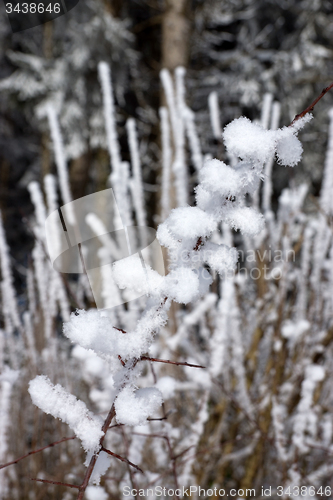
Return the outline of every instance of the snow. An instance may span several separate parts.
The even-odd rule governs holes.
[[[234,209],[230,208],[225,214],[225,222],[231,227],[236,230],[240,230],[244,234],[251,236],[254,236],[260,233],[264,228],[265,224],[263,215],[250,207],[235,207]]]
[[[163,221],[166,218],[170,211],[170,183],[171,165],[172,153],[170,141],[170,130],[168,112],[167,108],[161,106],[160,110],[161,128],[162,158],[162,192],[161,196],[162,218]]]
[[[203,168],[199,171],[199,180],[202,187],[208,191],[217,192],[222,196],[228,197],[231,196],[235,196],[241,188],[241,180],[237,171],[233,168],[227,165],[222,161],[215,159],[205,161]]]
[[[135,425],[142,425],[146,423],[147,418],[155,414],[155,413],[161,405],[163,401],[162,393],[156,388],[149,388],[139,389],[135,391],[134,388],[129,387],[125,387],[118,395],[115,401],[116,419],[118,423],[134,426]]]
[[[252,160],[256,163],[263,164],[272,158],[276,152],[280,164],[288,166],[295,166],[301,159],[303,148],[296,136],[297,132],[308,122],[312,119],[312,115],[307,115],[299,120],[292,126],[276,130],[266,130],[261,125],[253,123],[246,117],[241,117],[233,121],[225,127],[223,136],[225,145],[228,152],[242,159]]]
[[[13,389],[13,387],[19,376],[19,371],[13,370],[6,365],[5,366],[0,375],[0,419],[1,423],[0,432],[0,461],[2,463],[8,460],[8,453],[11,448],[11,445],[8,433],[11,422],[11,400]],[[0,486],[3,487],[2,481],[0,479]]]
[[[323,381],[325,374],[325,370],[322,366],[315,364],[309,364],[305,369],[305,374],[301,389],[301,398],[297,408],[297,413],[294,422],[294,431],[292,439],[293,443],[298,449],[300,453],[304,453],[308,451],[308,447],[305,441],[305,434],[307,429],[311,429],[313,426],[313,420],[316,416],[312,407],[313,405],[313,399],[314,393],[317,383]]]
[[[185,153],[184,149],[185,143],[184,131],[183,114],[185,108],[184,101],[184,68],[177,68],[176,73],[177,95],[175,96],[173,81],[169,71],[167,69],[163,69],[160,73],[161,82],[165,93],[166,99],[168,105],[174,144],[175,146],[175,155],[172,167],[174,174],[174,181],[176,190],[177,206],[185,206],[187,202],[187,171],[185,163]]]
[[[172,235],[168,227],[167,223],[164,223],[159,225],[156,234],[156,236],[160,244],[165,247],[170,249],[176,249],[179,245],[180,242],[175,239]]]
[[[101,429],[102,425],[102,419],[96,416],[88,410],[84,402],[76,399],[76,397],[67,392],[60,384],[53,385],[47,376],[39,375],[29,382],[29,393],[34,404],[47,414],[52,414],[53,417],[58,418],[67,423],[81,441],[84,449],[87,451],[97,452],[100,446],[99,442],[103,434]]]
[[[283,337],[287,339],[291,339],[295,340],[302,336],[306,331],[309,331],[310,327],[311,326],[309,322],[305,320],[301,320],[297,322],[293,322],[289,320],[285,322],[282,326],[281,331]]]
[[[139,357],[147,351],[152,341],[152,334],[157,328],[165,323],[166,319],[165,315],[162,310],[158,313],[154,310],[147,311],[140,319],[137,324],[136,330],[125,334],[114,328],[109,317],[104,316],[98,311],[93,309],[88,311],[82,310],[78,310],[71,314],[70,321],[64,324],[63,329],[64,335],[68,337],[72,342],[77,344],[86,349],[90,349],[103,358],[112,357],[117,358],[119,354],[123,359],[128,359],[132,357]]]
[[[278,158],[278,162],[282,165],[293,167],[300,161],[302,156],[303,148],[301,143],[295,135],[289,134],[282,139],[277,142],[276,153]]]
[[[172,377],[168,376],[164,376],[159,378],[156,384],[156,388],[161,391],[164,400],[173,397],[176,389],[176,380]]]
[[[110,455],[103,451],[100,451],[91,476],[89,482],[98,485],[100,484],[101,477],[106,473],[111,464],[111,460]],[[85,465],[88,466],[90,462],[92,456],[92,452],[88,453],[86,458]]]
[[[158,272],[154,270],[147,264],[144,265],[138,254],[119,260],[113,264],[113,277],[116,283],[121,289],[128,288],[134,290],[139,293],[145,294],[152,293],[159,290],[161,288],[163,281],[163,277]]]
[[[65,154],[63,141],[56,111],[54,106],[50,103],[49,103],[46,108],[49,124],[53,145],[58,175],[61,194],[63,202],[66,206],[66,214],[71,225],[75,223],[75,216],[70,203],[72,199],[70,188],[67,164]]]
[[[31,199],[34,205],[37,223],[39,227],[40,235],[41,239],[45,238],[43,232],[46,219],[46,211],[43,199],[43,196],[40,187],[40,183],[33,181],[28,184],[28,191],[29,189]]]
[[[176,239],[190,238],[196,238],[204,236],[208,236],[216,229],[216,223],[213,218],[198,207],[180,207],[180,208],[172,210],[167,220],[162,225],[166,225],[168,229]]]
[[[330,120],[328,136],[328,140],[326,156],[325,161],[324,172],[320,195],[320,203],[323,210],[331,216],[333,213],[333,199],[332,195],[333,189],[333,171],[332,167],[333,163],[333,107],[328,111],[328,115]]]
[[[81,361],[84,367],[84,375],[83,375],[86,380],[90,380],[92,376],[93,377],[97,377],[104,378],[108,367],[106,361],[99,357],[94,351],[85,349],[79,345],[75,345],[71,353],[73,357]]]
[[[0,258],[1,280],[1,289],[3,308],[3,312],[6,320],[10,319],[15,327],[20,328],[21,324],[17,303],[10,260],[10,251],[6,239],[2,218],[2,214],[0,210]]]
[[[325,371],[323,367],[319,365],[313,364],[309,365],[306,369],[306,379],[310,380],[312,382],[319,382],[323,380],[325,376]]]
[[[146,226],[146,216],[144,204],[144,196],[142,182],[141,162],[140,161],[139,146],[136,129],[135,123],[134,119],[131,118],[127,120],[126,125],[128,135],[128,139],[130,151],[132,168],[133,174],[133,179],[131,179],[131,186],[133,203],[135,208],[137,221],[138,225],[142,226]]]
[[[210,115],[210,119],[213,133],[215,139],[221,139],[222,135],[221,127],[220,122],[220,115],[218,101],[218,96],[217,92],[214,91],[209,94],[208,99],[208,103]]]
[[[241,117],[234,120],[224,128],[223,139],[228,152],[242,159],[250,159],[262,163],[268,160],[275,153],[275,137],[272,131],[265,130],[261,125],[253,123],[246,117]]]
[[[102,89],[103,99],[103,107],[107,138],[107,143],[113,168],[118,175],[119,172],[121,161],[120,151],[116,126],[112,84],[110,68],[106,62],[100,62],[98,65],[98,71]]]
[[[97,486],[89,486],[86,488],[85,495],[87,500],[108,500],[109,496],[108,494],[103,487]]]
[[[210,266],[210,268],[216,271],[223,276],[227,272],[233,271],[235,267],[238,260],[238,252],[235,248],[231,248],[225,245],[218,245],[214,243],[210,242],[206,242],[204,246],[200,251],[200,254],[203,254],[203,258],[206,263]]]
[[[166,296],[179,303],[187,304],[192,301],[198,296],[199,292],[199,278],[197,274],[189,268],[181,267],[172,271],[166,276],[165,281],[164,289]]]

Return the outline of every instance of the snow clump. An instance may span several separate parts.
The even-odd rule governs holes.
[[[147,311],[138,322],[135,331],[124,333],[113,326],[111,319],[100,312],[93,309],[88,311],[82,310],[78,310],[70,315],[70,321],[64,324],[63,329],[64,335],[68,337],[73,343],[77,344],[86,349],[90,349],[102,358],[116,360],[118,366],[118,354],[124,359],[137,358],[147,352],[153,339],[153,334],[156,329],[165,324],[167,320],[167,316],[165,312]]]
[[[131,387],[125,387],[118,395],[115,401],[116,419],[118,423],[125,424],[133,426],[138,425],[142,425],[146,423],[147,418],[154,414],[162,404],[163,400],[162,394],[158,388],[147,388],[135,390]]]
[[[47,376],[39,375],[29,382],[29,392],[33,403],[44,412],[67,423],[81,441],[82,445],[86,452],[96,453],[100,447],[99,443],[100,439],[103,435],[101,428],[103,423],[102,419],[90,412],[83,401],[77,400],[75,396],[69,393],[59,384],[53,385]]]

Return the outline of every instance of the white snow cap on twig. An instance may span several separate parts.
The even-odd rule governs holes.
[[[53,385],[47,376],[40,375],[30,381],[28,390],[34,404],[46,413],[67,423],[81,441],[85,451],[97,452],[100,446],[99,443],[100,439],[103,435],[102,426],[102,419],[101,419],[88,410],[84,402],[76,399],[76,397],[69,393],[59,384]]]
[[[151,387],[137,390],[135,392],[134,388],[129,387],[125,387],[118,395],[115,401],[116,418],[118,423],[130,425],[143,425],[149,416],[153,415],[161,405],[163,401],[162,393],[156,388]]]

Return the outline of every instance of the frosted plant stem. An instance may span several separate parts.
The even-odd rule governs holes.
[[[183,117],[178,113],[182,111],[181,101],[183,93],[181,83],[182,75],[178,73],[177,84],[177,105],[176,102],[173,84],[171,76],[168,70],[165,69],[161,71],[161,78],[169,110],[173,136],[173,140],[175,148],[175,156],[172,167],[175,177],[175,181],[177,201],[177,206],[184,206],[187,202],[186,175],[184,154],[184,132]]]
[[[126,125],[128,135],[128,139],[130,151],[132,168],[133,174],[133,192],[132,197],[137,219],[138,225],[142,226],[146,226],[146,215],[144,205],[144,197],[142,181],[142,176],[140,159],[138,139],[135,124],[135,120],[131,118],[127,120]]]
[[[272,102],[273,97],[271,93],[266,93],[264,96],[263,102],[260,122],[262,127],[265,129],[267,129],[269,125],[269,120],[271,112]],[[253,196],[253,206],[258,209],[259,207],[260,184],[258,188],[255,192]],[[272,160],[270,159],[265,163],[267,164]]]
[[[18,310],[15,291],[13,284],[13,279],[10,261],[10,254],[5,235],[2,219],[2,215],[0,210],[0,258],[1,280],[1,286],[4,316],[9,318],[9,322],[13,324],[16,328],[21,329],[21,323]]]
[[[218,100],[218,95],[216,91],[214,91],[209,94],[208,99],[208,103],[210,115],[210,119],[213,133],[215,139],[220,140],[222,137],[222,132],[220,122],[220,114]]]
[[[55,159],[59,180],[61,194],[64,204],[69,204],[72,200],[66,159],[65,156],[64,146],[59,124],[57,116],[54,107],[50,104],[47,108],[47,113],[55,155]],[[68,205],[66,208],[67,217],[70,224],[74,225],[75,221],[74,211],[73,213],[72,205]]]
[[[273,155],[266,163],[264,171],[265,177],[263,185],[263,209],[265,213],[271,210],[272,183],[272,171],[274,160]],[[276,102],[275,101],[272,107],[272,112],[270,129],[275,131],[278,127],[280,118],[280,110],[281,108],[280,103]]]
[[[165,107],[160,107],[161,130],[162,152],[162,194],[161,198],[162,218],[162,222],[166,218],[170,211],[170,171],[172,154],[170,140],[170,129],[169,125],[168,112]]]
[[[132,225],[130,200],[128,195],[129,173],[129,166],[127,162],[122,162],[116,124],[115,109],[112,84],[111,73],[109,65],[105,62],[100,62],[98,66],[99,77],[101,85],[103,97],[103,107],[107,140],[107,145],[110,157],[112,172],[110,176],[110,181],[113,188],[120,213],[121,220],[125,226]],[[116,219],[115,224],[120,223]]]
[[[320,204],[322,208],[327,214],[332,215],[333,213],[333,199],[332,195],[333,187],[333,108],[331,108],[328,114],[330,119],[329,129],[328,136],[328,143],[325,161],[324,173],[321,191],[320,194]]]
[[[114,103],[110,68],[108,64],[104,62],[100,62],[98,66],[98,70],[103,94],[104,114],[107,138],[107,144],[111,160],[111,164],[114,171],[119,174],[121,162],[120,149],[116,127]]]
[[[270,93],[265,93],[264,95],[260,121],[263,128],[267,129],[269,125],[269,121],[271,112],[273,97],[274,96]]]
[[[200,141],[197,132],[195,122],[195,115],[193,111],[189,108],[185,106],[184,116],[185,114],[185,123],[187,135],[192,157],[192,161],[197,171],[199,171],[203,164],[203,157],[201,149]]]
[[[37,358],[38,360],[37,354],[38,354],[36,349],[34,335],[31,322],[31,315],[27,310],[23,315],[24,324],[25,328],[25,332],[27,340],[27,343],[30,355],[30,358],[35,368],[36,366],[37,368]]]

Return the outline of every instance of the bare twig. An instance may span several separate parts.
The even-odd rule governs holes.
[[[199,368],[205,369],[206,367],[204,366],[192,364],[185,362],[177,362],[168,360],[164,360],[157,358],[153,358],[145,356],[141,356],[140,360],[145,360],[154,362],[158,362],[176,365],[181,366],[185,366]]]
[[[176,489],[178,489],[178,478],[176,462],[176,457],[173,452],[173,448],[172,447],[168,436],[166,436],[166,440],[169,453],[169,456],[172,463],[172,468]]]
[[[120,328],[118,328],[114,326],[113,327],[113,328],[123,333],[124,334],[128,333],[127,332]]]
[[[125,431],[124,427],[120,428],[123,439],[123,443],[125,448],[125,451],[126,455],[129,455],[129,445]],[[137,489],[136,479],[134,476],[134,475],[133,471],[129,465],[128,466],[128,471],[132,488],[135,490]],[[134,498],[137,498],[137,494],[136,495],[135,493]]]
[[[91,459],[89,465],[87,469],[82,483],[79,488],[79,494],[76,500],[82,500],[84,496],[85,491],[89,483],[90,478],[94,469],[98,456],[98,454],[94,454]],[[106,418],[102,427],[103,435],[100,440],[100,445],[102,449],[106,433],[115,415],[115,407],[113,403],[112,406]]]
[[[166,416],[158,418],[147,418],[148,421],[160,421],[167,420],[168,417]]]
[[[193,249],[194,251],[198,251],[203,244],[204,243],[202,237],[199,237],[195,246]]]
[[[102,448],[101,450],[110,455],[113,456],[123,462],[126,463],[131,466],[138,470],[139,472],[143,473],[142,469],[127,459],[103,447]]]
[[[0,465],[0,469],[16,464],[23,459],[33,454],[38,453],[46,449],[54,446],[63,442],[77,438],[74,436],[72,437],[64,438],[60,440],[43,447],[36,450],[31,451],[25,455],[22,456],[10,462]]]
[[[57,485],[64,486],[77,489],[80,489],[80,486],[67,483],[60,482],[56,481],[48,480],[45,479],[31,478],[32,481],[40,482],[45,483]]]
[[[324,88],[319,96],[303,111],[295,116],[293,120],[289,126],[292,126],[295,122],[304,117],[307,113],[312,112],[314,107],[319,101],[329,90],[333,88],[333,81],[328,87]]]
[[[119,359],[123,367],[125,366],[125,362],[123,360],[120,355],[118,355],[118,359]]]

